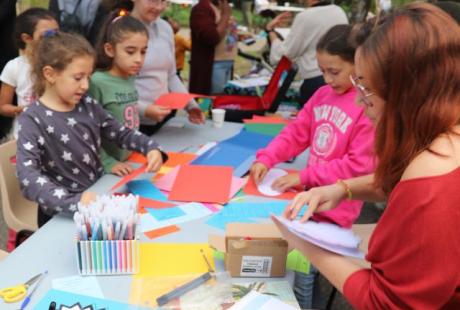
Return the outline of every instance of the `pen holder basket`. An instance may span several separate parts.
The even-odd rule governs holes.
[[[136,240],[102,240],[86,241],[76,240],[76,252],[78,269],[80,275],[110,275],[131,274],[135,274],[139,272],[139,240],[135,239]]]

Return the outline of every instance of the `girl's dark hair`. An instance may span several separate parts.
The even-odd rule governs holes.
[[[355,49],[354,45],[349,40],[351,32],[352,27],[350,25],[343,24],[334,26],[327,31],[322,37],[319,41],[316,48],[319,52],[323,51],[329,54],[338,56],[347,62],[354,63],[354,59]]]
[[[48,10],[41,8],[30,8],[16,17],[14,32],[13,36],[16,44],[19,49],[24,49],[26,46],[25,42],[22,39],[20,35],[24,33],[32,37],[36,27],[36,26],[40,20],[55,20],[57,23],[54,13]]]
[[[99,36],[96,46],[97,59],[96,62],[96,69],[103,70],[108,70],[112,67],[113,59],[106,54],[105,51],[104,44],[108,43],[114,46],[125,38],[127,34],[140,33],[144,33],[148,38],[148,31],[142,22],[135,18],[128,15],[120,15],[120,11],[116,10],[111,13],[105,21]]]
[[[75,58],[87,56],[94,58],[94,51],[88,41],[80,35],[73,33],[57,32],[51,35],[43,37],[39,42],[33,57],[32,66],[35,90],[37,96],[41,96],[45,90],[46,80],[43,74],[43,69],[45,66],[49,66],[58,71],[64,70]]]

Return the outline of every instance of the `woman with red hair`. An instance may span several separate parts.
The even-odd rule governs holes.
[[[322,249],[295,236],[278,221],[274,219],[288,241],[304,253],[319,270],[350,302],[356,309],[460,309],[460,69],[460,26],[448,15],[430,4],[414,3],[403,7],[384,17],[372,27],[372,33],[357,50],[355,61],[356,74],[352,78],[358,93],[358,99],[365,107],[367,115],[376,123],[376,150],[378,165],[375,174],[347,180],[339,180],[336,184],[312,189],[297,196],[285,211],[285,218],[294,219],[305,204],[309,205],[301,221],[307,220],[313,213],[332,209],[344,198],[361,199],[367,201],[387,201],[387,207],[371,237],[366,258],[371,264],[371,268],[365,269],[341,256]]]

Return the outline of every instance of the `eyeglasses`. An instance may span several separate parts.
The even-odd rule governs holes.
[[[151,5],[158,6],[166,6],[170,3],[169,2],[168,0],[144,0],[147,2]]]
[[[373,103],[367,98],[374,95],[374,93],[372,92],[368,92],[366,88],[366,87],[359,83],[360,78],[362,77],[356,77],[354,78],[351,74],[349,77],[352,84],[355,88],[357,91],[359,98],[359,100],[363,102],[367,107],[373,107]]]

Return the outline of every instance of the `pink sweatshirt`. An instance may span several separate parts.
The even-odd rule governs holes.
[[[345,179],[368,174],[374,171],[375,164],[373,155],[374,129],[373,125],[364,113],[364,109],[355,104],[356,91],[352,88],[342,95],[337,95],[330,86],[326,85],[317,90],[297,116],[267,147],[258,151],[255,159],[270,168],[277,164],[293,158],[310,147],[310,153],[306,168],[300,171],[301,182],[307,189],[312,187],[333,184],[339,179]],[[344,227],[350,227],[358,216],[362,206],[362,201],[343,201],[336,209],[315,214],[313,220],[332,222]]]

